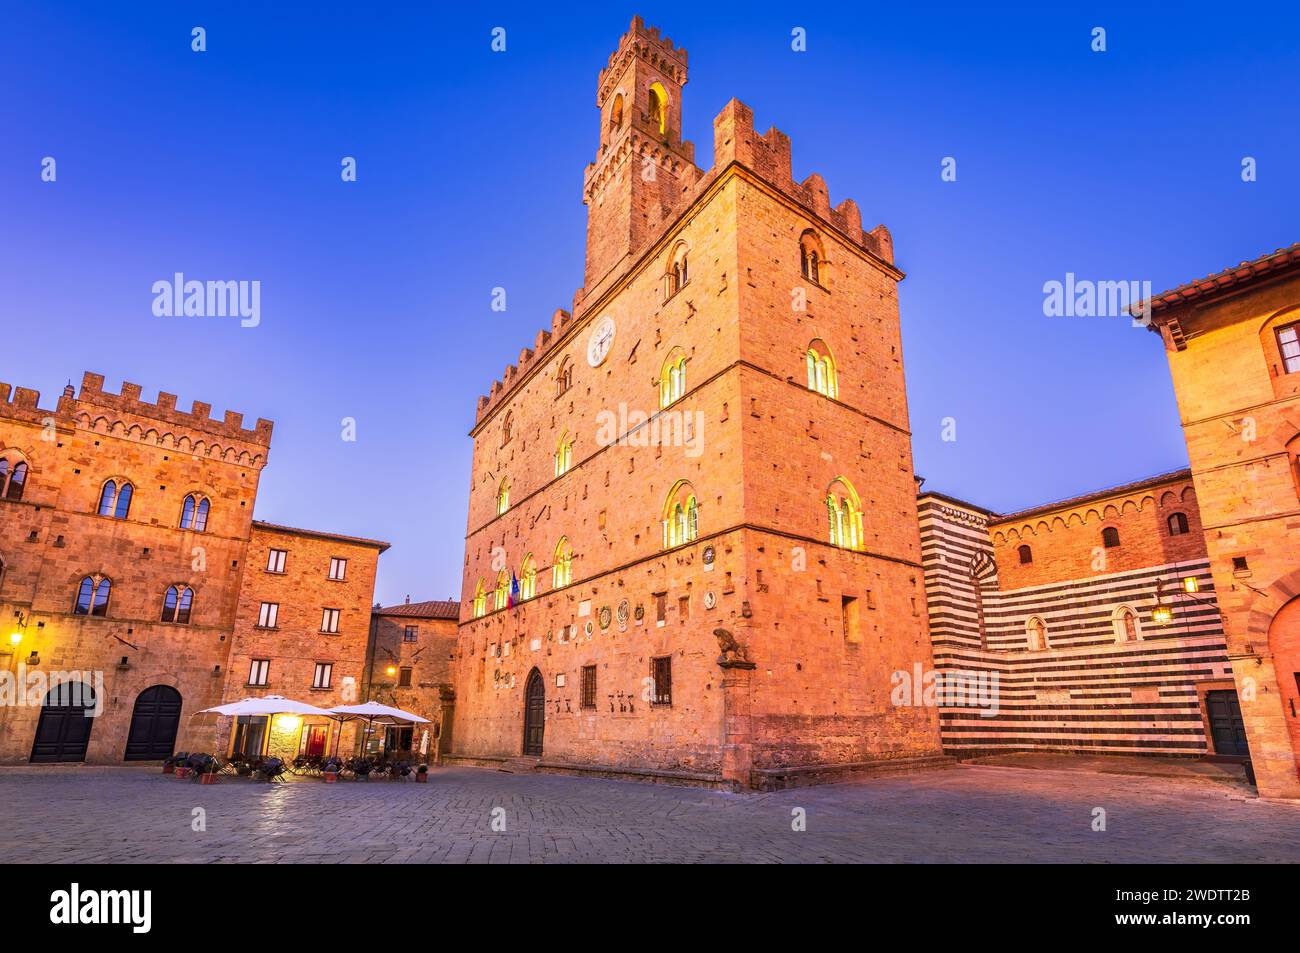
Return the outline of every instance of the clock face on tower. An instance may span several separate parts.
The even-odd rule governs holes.
[[[615,335],[615,323],[611,317],[607,316],[596,323],[590,334],[587,350],[587,358],[591,367],[599,367],[607,357]]]

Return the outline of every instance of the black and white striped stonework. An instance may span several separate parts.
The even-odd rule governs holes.
[[[985,514],[928,494],[919,500],[922,547],[933,652],[938,672],[996,672],[999,684],[997,715],[985,718],[978,708],[941,708],[941,726],[945,750],[957,755],[1033,750],[1200,755],[1208,750],[1196,683],[1232,677],[1207,561],[1172,563],[1007,591],[999,590]],[[1149,622],[1158,579],[1166,581],[1166,603],[1173,610],[1173,623],[1161,628]],[[1139,621],[1138,641],[1119,641],[1114,613],[1123,605],[1135,610]],[[1168,595],[1185,576],[1197,576],[1204,605]],[[1049,648],[1031,651],[1027,621],[1035,616],[1045,621]]]

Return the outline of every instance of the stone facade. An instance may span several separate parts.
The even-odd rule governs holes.
[[[1293,246],[1157,296],[1151,301],[1152,328],[1160,333],[1166,349],[1189,454],[1215,586],[1223,613],[1227,638],[1259,790],[1264,795],[1300,798],[1300,567],[1300,363],[1283,359],[1280,332],[1300,321],[1300,245]]]
[[[245,429],[242,415],[229,411],[215,421],[206,402],[179,411],[174,394],[161,393],[155,403],[144,402],[138,385],[124,382],[118,395],[104,391],[102,375],[86,373],[78,394],[69,385],[52,409],[41,408],[37,392],[0,383],[0,614],[6,670],[30,687],[22,702],[0,706],[0,759],[120,762],[125,758],[153,760],[161,749],[222,751],[226,740],[215,718],[197,712],[245,694],[249,650],[254,644],[249,604],[257,596],[266,540],[292,534],[297,552],[346,550],[355,558],[344,607],[351,645],[339,658],[361,675],[378,544],[256,525],[251,517],[272,434],[270,420]],[[327,652],[325,646],[308,646],[320,625],[319,604],[329,604],[304,579],[284,601],[312,598],[314,618],[285,642],[264,648],[283,664],[270,671],[293,672],[282,693],[301,698],[310,694],[310,676],[291,668],[290,658]],[[74,720],[41,704],[56,673],[94,690],[94,719],[77,711]],[[139,730],[148,723],[175,721],[175,738]]]
[[[990,698],[962,699],[941,709],[944,750],[962,756],[1024,751],[1238,757],[1230,732],[1217,747],[1210,720],[1221,700],[1210,692],[1232,692],[1233,683],[1190,471],[1181,471],[1004,516],[937,493],[921,494],[920,511],[932,641],[939,672],[991,688]],[[1119,534],[1108,547],[1102,536],[1108,528]],[[1167,621],[1154,611],[1159,604],[1170,609]],[[1196,593],[1186,592],[1186,579],[1194,580]]]
[[[933,709],[890,705],[890,674],[930,660],[899,331],[897,271],[884,227],[865,233],[851,199],[832,209],[821,177],[792,180],[789,140],[775,129],[759,136],[746,106],[732,100],[714,122],[714,168],[698,170],[679,134],[686,54],[636,19],[599,79],[600,137],[597,161],[587,170],[588,285],[478,403],[456,675],[455,754],[471,759],[516,757],[530,749],[552,767],[687,776],[739,785],[780,783],[797,772],[938,754],[937,718]],[[828,493],[848,484],[862,489],[860,531],[853,549],[828,545]],[[840,388],[829,397],[808,387],[807,352],[813,344],[833,353]],[[532,746],[524,740],[529,685],[545,716]],[[667,370],[684,360],[685,382],[661,408]],[[689,530],[678,532],[673,508],[695,501]],[[718,628],[738,640],[740,652],[719,652]],[[821,266],[809,277],[804,256],[811,245]],[[571,547],[571,572],[556,555]],[[643,175],[664,176],[650,189]]]
[[[452,675],[460,607],[456,600],[412,602],[402,604],[387,607],[375,606],[371,616],[371,659],[367,698],[425,717],[430,724],[416,726],[412,738],[414,750],[419,750],[424,732],[428,732],[427,753],[429,762],[435,760],[449,748],[454,716],[455,700]]]

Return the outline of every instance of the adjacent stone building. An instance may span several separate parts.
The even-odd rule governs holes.
[[[944,750],[961,757],[1031,751],[1245,757],[1247,752],[1190,470],[1184,470],[1003,516],[939,493],[922,493],[919,505],[932,639],[937,670],[961,681],[976,675],[996,688],[989,699],[943,706],[941,713]]]
[[[389,749],[405,747],[417,752],[423,750],[431,762],[448,750],[453,722],[455,696],[452,676],[460,606],[455,600],[434,600],[411,603],[408,598],[406,603],[385,607],[376,605],[371,613],[370,680],[366,693],[368,698],[416,714],[429,721],[406,730],[399,726],[384,729],[384,745]]]
[[[1149,303],[1152,325],[1165,344],[1190,460],[1216,594],[1222,608],[1227,644],[1260,794],[1300,798],[1300,244],[1296,244],[1156,296]]]
[[[749,108],[732,100],[714,120],[714,167],[700,170],[681,132],[687,53],[636,18],[597,79],[598,148],[583,182],[588,219],[585,285],[478,403],[455,685],[454,752],[471,761],[529,756],[547,767],[768,787],[887,761],[927,759],[940,753],[935,709],[891,704],[891,673],[931,664],[900,340],[897,282],[889,234],[882,225],[865,232],[852,199],[832,206],[821,177],[792,178],[790,141],[776,129],[758,135]]]
[[[252,514],[273,428],[266,419],[247,429],[240,414],[228,411],[217,421],[205,402],[180,411],[171,393],[147,403],[136,384],[124,383],[117,395],[104,391],[102,375],[86,373],[79,392],[67,386],[53,408],[41,408],[37,392],[0,383],[0,618],[9,697],[0,708],[0,760],[117,762],[161,759],[176,750],[228,751],[238,727],[199,711],[246,695],[279,693],[327,707],[359,693],[365,660],[376,560],[387,544],[253,522]],[[276,752],[291,752],[311,742],[310,730],[284,722]],[[262,602],[279,603],[274,625],[260,625]],[[269,552],[278,548],[288,554],[279,571],[267,573]],[[327,683],[312,689],[321,666],[332,666]],[[329,610],[338,610],[337,627],[326,623]]]

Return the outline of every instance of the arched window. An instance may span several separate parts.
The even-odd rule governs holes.
[[[0,458],[0,498],[11,500],[22,500],[28,469],[28,465],[25,461]]]
[[[820,241],[812,230],[806,230],[800,237],[800,250],[801,272],[804,278],[818,284],[823,284],[825,258]]]
[[[567,537],[560,537],[554,552],[552,570],[552,589],[557,589],[572,584],[572,549]]]
[[[74,606],[74,614],[79,615],[105,616],[111,592],[111,580],[98,575],[84,577],[80,583]]]
[[[1032,564],[1033,560],[1032,548],[1028,545],[1021,545],[1018,549],[1019,564]]]
[[[622,125],[624,101],[621,91],[615,97],[612,103],[609,115],[609,129],[612,131]]]
[[[505,570],[501,570],[498,575],[495,593],[495,603],[494,608],[498,610],[504,609],[508,607],[509,593],[509,578]]]
[[[190,529],[197,532],[206,532],[207,521],[210,508],[209,499],[195,494],[186,495],[183,505],[180,525],[182,529]]]
[[[1102,543],[1105,548],[1113,548],[1120,546],[1120,539],[1118,529],[1114,527],[1105,527],[1102,532]]]
[[[487,610],[487,596],[483,579],[479,577],[477,584],[473,600],[473,617],[477,618],[483,616]]]
[[[679,242],[669,260],[665,276],[665,299],[670,298],[683,288],[689,282],[688,257],[689,249],[685,242]]]
[[[684,395],[686,387],[686,355],[680,348],[673,348],[661,369],[660,380],[660,408],[666,408]]]
[[[561,363],[557,375],[557,397],[561,396],[569,390],[572,385],[573,367],[573,362],[566,356]]]
[[[1186,514],[1181,512],[1174,512],[1167,519],[1169,535],[1174,536],[1188,533],[1189,527]]]
[[[164,604],[160,621],[181,624],[189,624],[193,593],[192,589],[186,586],[174,585],[167,589],[164,598]]]
[[[133,488],[131,484],[125,481],[118,485],[115,481],[110,479],[103,485],[98,510],[98,515],[111,517],[117,519],[127,519],[133,494]]]
[[[572,465],[572,452],[574,437],[566,431],[560,437],[555,456],[555,476],[559,477],[568,471]]]
[[[523,560],[520,583],[520,600],[524,601],[534,598],[536,594],[537,571],[535,561],[530,552]]]
[[[502,427],[502,439],[501,443],[503,447],[509,442],[512,436],[513,426],[513,417],[512,412],[507,412],[504,419]]]
[[[1047,626],[1042,618],[1035,616],[1026,621],[1026,630],[1028,638],[1028,646],[1031,651],[1041,651],[1049,648],[1047,636]]]
[[[834,360],[826,343],[818,339],[811,343],[806,353],[806,363],[808,388],[833,399],[838,398],[838,384]]]
[[[666,91],[660,83],[654,81],[649,88],[649,101],[648,118],[661,134],[666,132],[668,107]]]
[[[862,509],[859,497],[851,483],[843,477],[838,477],[829,487],[825,501],[828,514],[830,543],[835,546],[853,550],[861,550],[864,546],[864,538],[862,522]]]
[[[662,515],[664,548],[668,549],[694,541],[698,538],[698,502],[691,484],[683,480],[676,483],[668,495]]]
[[[1139,641],[1141,634],[1140,620],[1135,610],[1128,606],[1119,606],[1113,614],[1113,624],[1116,641],[1122,643]]]
[[[497,515],[503,515],[509,508],[509,501],[510,483],[508,478],[503,478],[499,486],[497,497]]]

